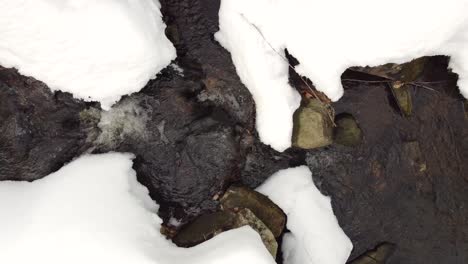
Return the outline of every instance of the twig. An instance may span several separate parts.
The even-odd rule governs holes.
[[[259,28],[248,20],[242,13],[241,15],[247,23],[249,23],[260,35],[263,39],[273,51],[285,61],[286,61],[289,67],[290,68],[295,71],[295,67],[290,64],[288,59],[275,49],[267,40]],[[321,101],[322,101],[319,96],[318,96],[314,90],[307,82],[303,77],[299,75],[299,77],[304,84],[308,87],[315,98]]]
[[[333,126],[336,126],[334,122],[334,110],[330,103],[324,101],[319,97],[315,91],[299,73],[298,75],[300,79],[306,86],[315,98],[317,99],[326,105],[328,109],[327,114],[332,122]],[[248,20],[242,13],[241,15],[245,21],[251,25],[260,35],[270,48],[288,64],[289,68],[290,68],[295,71],[295,67],[290,64],[288,59],[275,49],[271,44],[265,37],[259,28]]]
[[[420,82],[412,82],[408,83],[408,84],[418,87],[424,88],[434,92],[440,93],[438,91],[430,87],[420,84],[418,83]]]

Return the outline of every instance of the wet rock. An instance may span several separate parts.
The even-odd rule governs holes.
[[[392,84],[391,89],[393,96],[397,103],[398,107],[404,116],[411,116],[413,107],[412,104],[412,99],[410,87],[409,85],[401,83]]]
[[[407,142],[403,144],[402,152],[402,156],[408,159],[410,166],[414,168],[414,172],[420,174],[418,173],[423,173],[427,170],[427,166],[423,155],[421,151],[419,142],[415,141],[410,141],[412,142]]]
[[[263,183],[266,179],[279,170],[299,166],[305,164],[305,155],[303,149],[291,148],[281,153],[274,150],[269,146],[262,143],[253,135],[249,133],[244,133],[241,142],[241,150],[244,158],[242,166],[241,179],[242,184],[252,189],[254,189]]]
[[[387,64],[374,67],[354,67],[351,69],[358,71],[377,76],[387,79],[404,83],[408,83],[414,81],[421,76],[424,70],[425,64],[426,66],[427,57],[422,57],[406,63],[400,64],[389,63]]]
[[[39,179],[59,169],[64,163],[68,162],[88,149],[91,145],[88,138],[88,134],[95,129],[96,123],[91,120],[83,120],[81,113],[93,105],[73,98],[71,94],[59,92],[53,93],[45,84],[30,77],[21,76],[15,69],[8,69],[0,67],[0,180],[23,180],[30,181]]]
[[[286,217],[282,210],[266,196],[246,187],[235,186],[231,186],[222,197],[220,200],[222,208],[225,210],[237,210],[246,208],[253,212],[271,231],[275,237],[279,237],[282,233],[285,226]]]
[[[239,177],[240,152],[237,131],[232,125],[230,115],[215,107],[206,106],[198,103],[194,96],[200,87],[185,81],[179,76],[171,76],[170,80],[162,78],[147,87],[145,92],[126,97],[101,118],[99,125],[102,131],[96,142],[96,152],[118,151],[135,153],[136,157],[134,165],[139,181],[149,188],[150,194],[161,206],[161,216],[166,222],[173,217],[184,222],[204,212],[217,210],[218,202],[212,199]]]
[[[362,132],[354,117],[350,114],[344,113],[336,116],[335,120],[334,137],[334,142],[342,145],[349,146],[355,146],[361,143],[362,139]]]
[[[245,208],[238,211],[238,215],[236,223],[236,228],[248,225],[256,231],[260,236],[265,246],[273,257],[276,258],[278,248],[278,244],[273,233],[264,222],[255,215],[251,210]]]
[[[468,263],[468,245],[465,241],[468,233],[468,198],[466,190],[468,164],[466,156],[468,127],[461,103],[462,99],[453,80],[456,76],[446,70],[448,59],[443,57],[431,58],[430,65],[426,64],[425,69],[432,69],[419,78],[421,82],[430,82],[430,86],[438,92],[414,88],[413,106],[414,110],[411,118],[406,118],[394,110],[387,85],[381,82],[345,82],[345,92],[343,98],[332,104],[337,113],[351,113],[358,121],[365,137],[365,143],[349,148],[337,144],[321,149],[308,150],[306,159],[310,168],[313,172],[314,180],[320,180],[320,190],[332,197],[332,205],[341,227],[352,240],[354,248],[351,259],[355,258],[375,245],[387,240],[397,244],[398,248],[386,263],[436,264],[441,263]],[[405,150],[407,142],[418,142],[422,159],[409,158],[412,151]],[[361,78],[364,76],[349,72],[342,78],[351,79]],[[426,163],[426,170],[422,173],[418,173],[421,163],[411,161],[417,159]]]
[[[468,100],[465,99],[463,103],[463,106],[465,114],[465,118],[468,119]]]
[[[246,127],[254,127],[255,106],[252,97],[247,89],[240,80],[231,59],[231,55],[213,39],[213,35],[219,30],[218,12],[220,7],[220,1],[202,0],[180,0],[176,1],[168,0],[161,0],[161,9],[165,22],[168,27],[167,33],[177,49],[177,61],[179,66],[184,69],[185,79],[193,81],[204,87],[196,97],[201,102],[221,108],[230,113],[235,122],[239,123]]]
[[[396,248],[397,247],[393,244],[389,243],[383,243],[378,246],[373,250],[367,252],[356,259],[348,263],[351,264],[385,264],[394,252]]]
[[[309,149],[321,147],[328,145],[332,143],[332,137],[333,133],[332,129],[333,125],[326,106],[318,100],[313,99],[306,102],[295,112],[293,117],[294,123],[292,142],[293,146],[305,149]]]
[[[177,245],[183,247],[191,247],[199,244],[225,231],[248,225],[258,232],[264,244],[274,258],[276,255],[278,246],[274,236],[267,226],[248,209],[242,209],[237,211],[233,211],[227,210],[203,215],[197,218],[192,222],[182,228],[173,238],[173,242]]]
[[[236,224],[237,213],[228,211],[221,211],[202,215],[197,218],[193,221],[183,227],[172,240],[177,245],[183,247],[191,247],[199,244],[223,232],[228,230],[233,229]]]

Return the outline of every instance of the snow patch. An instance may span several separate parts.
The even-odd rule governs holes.
[[[176,57],[175,49],[164,33],[165,26],[159,9],[161,4],[156,0],[141,0],[137,1],[117,0],[59,0],[0,0],[0,64],[6,67],[16,67],[23,75],[29,75],[44,82],[53,90],[59,90],[72,93],[75,97],[90,101],[99,101],[104,109],[107,109],[124,95],[139,91],[143,86]]]
[[[350,66],[376,66],[390,62],[403,63],[422,56],[441,55],[451,56],[450,66],[459,76],[458,84],[463,95],[468,98],[468,49],[464,48],[468,45],[468,0],[417,0],[411,1],[399,0],[388,2],[368,0],[355,1],[337,0],[326,1],[312,0],[222,0],[219,16],[220,31],[214,37],[230,52],[238,74],[253,96],[257,107],[257,127],[261,140],[280,152],[291,145],[292,114],[299,105],[299,95],[288,83],[288,63],[283,58],[285,48],[301,63],[295,68],[298,73],[311,79],[317,89],[324,92],[334,102],[344,95],[340,75]]]
[[[271,264],[275,263],[268,251],[264,247],[259,235],[249,227],[245,227],[225,232],[198,246],[187,249],[177,247],[159,233],[162,221],[157,215],[158,205],[150,199],[147,189],[137,181],[136,174],[132,169],[132,155],[128,154],[111,153],[107,154],[82,156],[56,172],[40,180],[33,182],[0,182],[0,211],[4,214],[0,219],[0,263],[17,264],[43,263],[52,264],[80,264],[84,263],[95,264],[102,263],[125,264],[133,263],[144,264],[233,264],[246,263]]]
[[[267,196],[283,210],[287,216],[287,227],[291,232],[284,235],[282,247],[283,257],[285,264],[343,264],[347,261],[353,247],[350,240],[340,227],[338,222],[333,212],[330,198],[321,194],[314,184],[312,178],[312,174],[307,166],[299,167],[281,170],[274,174],[256,189],[261,193]]]

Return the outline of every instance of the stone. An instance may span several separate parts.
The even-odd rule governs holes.
[[[362,132],[354,117],[351,114],[345,113],[335,116],[335,123],[336,127],[334,129],[334,142],[342,145],[349,146],[355,146],[360,144],[362,140]]]
[[[326,146],[332,143],[333,129],[332,130],[333,125],[326,105],[315,98],[307,101],[295,112],[293,117],[294,123],[292,141],[293,146],[304,149],[311,149]]]
[[[392,93],[400,110],[404,116],[411,116],[412,112],[412,99],[411,95],[410,86],[406,84],[401,83],[397,82],[399,83],[394,83],[391,87]]]
[[[402,154],[403,158],[407,158],[410,164],[413,168],[415,173],[420,174],[418,173],[423,173],[427,170],[427,166],[418,141],[411,141],[409,142],[405,142],[403,145]]]
[[[96,104],[83,102],[74,98],[71,94],[60,92],[53,92],[43,83],[31,77],[22,76],[14,69],[0,67],[0,180],[9,180],[32,181],[44,177],[57,170],[65,164],[86,151],[92,145],[89,137],[96,128],[96,120],[92,118],[87,119],[83,113],[88,109],[99,106]]]
[[[174,236],[173,241],[177,246],[184,247],[191,247],[199,244],[225,231],[235,228],[237,219],[237,213],[230,211],[219,211],[212,213],[204,214],[198,217],[191,222],[181,228],[178,233]]]
[[[226,210],[202,215],[183,227],[172,239],[175,244],[181,247],[193,247],[225,231],[226,231],[248,225],[257,232],[258,232],[265,246],[275,259],[277,253],[278,245],[274,235],[260,219],[256,217],[254,213],[248,209],[235,210],[237,211]]]
[[[422,57],[406,63],[398,64],[390,63],[374,67],[354,67],[351,69],[362,72],[387,79],[404,83],[408,83],[414,81],[421,76],[424,70],[426,63],[427,59],[426,57]]]
[[[362,255],[356,259],[350,262],[350,264],[385,264],[389,258],[394,252],[396,248],[397,247],[393,244],[389,243],[383,243],[379,245],[378,245],[375,249],[367,252]]]
[[[272,232],[263,221],[256,216],[251,210],[245,208],[240,210],[239,210],[237,215],[236,222],[236,228],[248,225],[257,232],[260,236],[265,246],[272,256],[276,258],[278,248],[278,244]]]
[[[237,210],[246,208],[253,212],[271,231],[275,237],[279,237],[282,233],[285,227],[286,217],[282,210],[266,196],[246,187],[238,186],[231,186],[225,193],[220,200],[223,210]]]

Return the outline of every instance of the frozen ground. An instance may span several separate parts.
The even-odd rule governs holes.
[[[230,52],[240,78],[252,94],[257,106],[257,129],[263,142],[282,152],[291,145],[292,114],[299,105],[299,94],[288,84],[288,62],[284,58],[286,49],[301,63],[294,69],[300,74],[309,78],[318,90],[322,91],[333,101],[338,100],[343,94],[340,76],[350,66],[375,66],[391,62],[402,63],[426,55],[446,55],[451,56],[450,66],[459,76],[458,84],[463,95],[468,97],[468,51],[465,47],[468,43],[468,0],[462,0],[420,0],[410,1],[400,0],[383,3],[370,0],[355,1],[337,0],[328,1],[308,0],[281,0],[277,1],[265,0],[252,1],[246,0],[222,0],[219,19],[220,30],[216,35],[216,39]]]
[[[258,234],[251,229],[246,227],[226,232],[196,247],[189,249],[178,248],[160,234],[161,219],[157,216],[158,206],[149,198],[147,189],[137,182],[135,173],[132,168],[132,155],[126,154],[111,153],[99,155],[82,156],[46,178],[31,183],[0,181],[0,212],[5,214],[0,219],[0,263],[18,264],[37,263],[41,264],[84,263],[106,263],[123,264],[134,263],[191,264],[222,263],[231,264],[248,263],[271,264],[275,263],[271,256],[264,247]]]
[[[122,96],[138,91],[163,68],[167,66],[176,55],[174,47],[166,37],[164,33],[165,26],[161,17],[159,2],[155,0],[127,1],[123,0],[104,0],[100,1],[86,0],[77,1],[71,0],[22,0],[18,1],[0,0],[0,65],[7,67],[15,67],[24,75],[31,76],[46,83],[51,90],[59,90],[72,93],[75,97],[90,101],[100,101],[103,108],[108,108]]]

